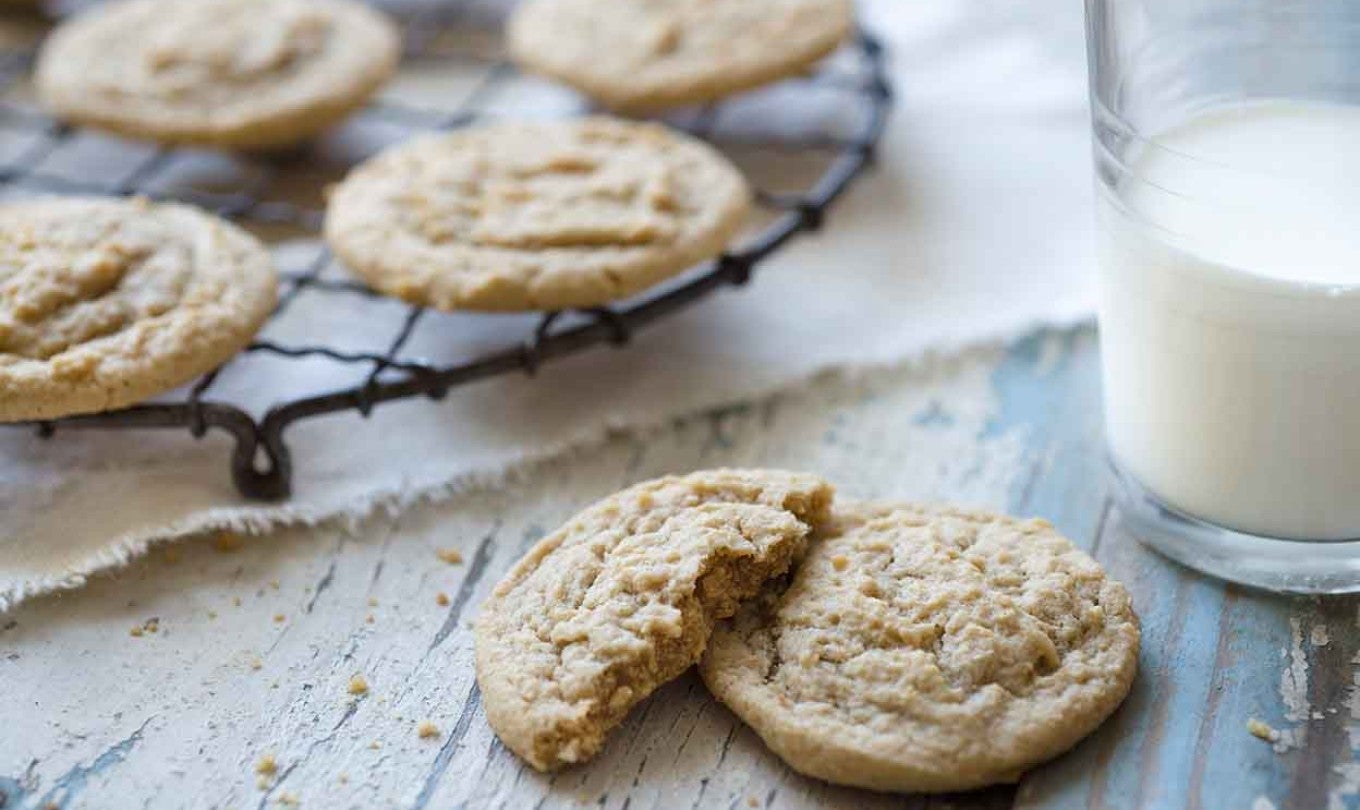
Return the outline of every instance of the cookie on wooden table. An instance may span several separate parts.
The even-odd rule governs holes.
[[[813,525],[826,517],[833,490],[811,475],[766,470],[713,470],[641,483],[594,504],[534,546],[508,573],[483,605],[475,628],[476,672],[488,721],[507,747],[542,771],[584,761],[601,749],[607,733],[640,701],[698,661],[715,621],[730,615],[771,577],[781,575],[802,551]]]
[[[125,407],[192,380],[220,365],[248,343],[275,305],[277,283],[270,256],[258,240],[233,225],[186,205],[94,198],[53,198],[0,204],[0,421],[46,419]]]
[[[831,525],[821,531],[783,593],[772,588],[715,631],[700,667],[706,685],[796,771],[835,783],[887,791],[955,791],[1015,780],[1026,770],[1070,748],[1114,711],[1130,689],[1137,663],[1140,630],[1126,590],[1045,522],[944,508],[838,505]]]
[[[610,108],[630,112],[644,112],[711,101],[803,72],[839,47],[854,27],[851,0],[591,0],[530,0],[518,8],[509,25],[509,46],[514,59],[528,69],[571,85]]]
[[[549,310],[593,307],[634,294],[722,252],[742,227],[752,196],[739,171],[708,145],[655,124],[588,118],[561,121],[505,123],[430,136],[387,150],[356,168],[332,193],[326,214],[325,237],[337,254],[375,289],[419,305],[448,310]]]
[[[399,37],[392,22],[355,0],[120,0],[84,13],[60,25],[43,46],[34,77],[40,100],[52,113],[66,121],[106,129],[122,135],[171,143],[250,149],[282,148],[314,136],[363,104],[394,73],[399,57]]]

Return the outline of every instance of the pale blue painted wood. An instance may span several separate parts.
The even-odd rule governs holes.
[[[1338,768],[1354,761],[1348,735],[1360,729],[1349,715],[1347,700],[1355,675],[1357,600],[1279,597],[1230,587],[1189,572],[1137,544],[1108,500],[1100,414],[1098,343],[1090,327],[1065,332],[1043,332],[1012,345],[993,376],[1000,413],[988,432],[1023,431],[1033,468],[1017,485],[1010,506],[1016,513],[1046,516],[1130,586],[1143,623],[1144,643],[1138,680],[1126,704],[1104,727],[1068,755],[1028,776],[1017,793],[1016,806],[1029,808],[1311,808],[1360,806],[1360,798],[1344,795],[1344,778]],[[1281,754],[1247,732],[1246,722],[1253,716],[1281,730],[1304,729],[1304,743]],[[1280,685],[1294,654],[1307,688],[1283,690],[1308,706],[1309,718],[1292,719]],[[1316,647],[1308,640],[1315,627],[1325,628],[1328,643]]]

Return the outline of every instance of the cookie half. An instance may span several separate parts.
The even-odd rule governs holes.
[[[611,109],[629,112],[644,112],[711,101],[797,74],[835,50],[851,33],[853,21],[851,0],[725,0],[716,3],[687,0],[532,0],[518,7],[508,31],[510,51],[517,62],[530,70],[574,86]]]
[[[656,125],[598,118],[565,121],[501,124],[423,138],[387,151],[356,168],[334,191],[327,209],[325,231],[330,246],[375,289],[417,304],[441,309],[512,310],[587,308],[626,297],[721,253],[742,226],[752,198],[742,175],[723,157],[704,143]]]
[[[507,747],[542,771],[584,761],[600,750],[607,734],[639,701],[698,662],[715,621],[730,615],[768,579],[784,572],[802,551],[813,524],[825,518],[832,495],[831,486],[813,476],[768,470],[714,470],[644,482],[600,501],[539,542],[509,572],[482,607],[475,629],[476,672],[488,721]]]
[[[1014,781],[1026,770],[1070,748],[1114,711],[1130,689],[1137,665],[1140,631],[1127,591],[1047,523],[944,508],[838,505],[834,521],[815,541],[785,590],[752,601],[714,633],[700,669],[706,685],[796,771],[831,782],[885,791],[955,791]]]
[[[399,57],[399,38],[394,25],[385,16],[354,0],[119,0],[90,10],[57,27],[42,49],[34,78],[41,102],[55,115],[70,122],[102,128],[122,135],[171,143],[254,149],[284,147],[315,135],[359,107],[394,73]]]
[[[277,283],[270,256],[260,241],[236,227],[190,206],[94,198],[53,198],[0,204],[0,421],[40,420],[128,406],[189,381],[223,363],[248,343],[275,305]]]

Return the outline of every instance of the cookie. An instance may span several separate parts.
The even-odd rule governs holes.
[[[500,124],[427,137],[390,149],[356,168],[333,192],[326,213],[325,234],[332,249],[375,289],[419,305],[448,310],[551,310],[599,306],[633,294],[720,253],[742,227],[752,196],[742,176],[728,161],[704,143],[653,124],[588,118],[553,122]]]
[[[795,770],[830,782],[885,791],[955,791],[1014,781],[1026,770],[1067,750],[1110,715],[1129,691],[1137,664],[1140,631],[1127,591],[1047,523],[944,508],[838,505],[833,523],[820,533],[784,591],[770,589],[715,631],[700,668],[705,684]]]
[[[769,578],[783,573],[804,547],[812,525],[825,517],[833,490],[811,475],[761,470],[714,470],[644,482],[600,501],[539,542],[511,569],[482,607],[475,629],[475,670],[488,720],[506,746],[541,771],[581,762],[598,752],[607,734],[639,701],[698,661],[715,621],[730,615]]]
[[[189,206],[130,200],[86,198],[50,198],[0,204],[0,422],[43,419],[122,408],[180,385],[216,368],[247,344],[274,307],[277,283],[270,256],[260,241],[234,226]]]
[[[392,22],[356,0],[121,0],[101,5],[58,26],[41,50],[34,79],[40,100],[58,118],[124,135],[170,143],[249,149],[279,148],[300,142],[320,132],[362,105],[394,73],[399,57],[399,37]]]
[[[635,113],[708,102],[803,72],[845,42],[854,25],[851,0],[724,0],[720,3],[683,0],[531,0],[518,8],[509,25],[508,38],[512,57],[526,69],[571,85],[612,109]]]

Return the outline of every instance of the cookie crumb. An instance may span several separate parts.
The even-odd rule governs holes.
[[[249,662],[249,667],[253,670],[257,671],[262,669],[263,664],[262,660],[258,657],[252,657]]]
[[[274,579],[269,582],[269,587],[274,590],[280,590],[281,586],[280,580]]]
[[[242,603],[240,596],[234,596],[232,599],[232,604],[236,607],[240,607]]]
[[[441,591],[436,596],[436,603],[440,606],[444,607],[449,606],[450,600],[447,594]]]
[[[218,613],[212,609],[207,612],[207,616],[209,620],[214,620],[218,618]]]
[[[218,553],[233,553],[241,549],[245,543],[245,537],[234,532],[226,531],[222,531],[215,534],[211,541],[212,546]]]
[[[366,679],[362,675],[356,674],[350,680],[348,686],[348,694],[355,696],[361,696],[367,694],[369,690],[369,685]]]
[[[849,561],[847,557],[840,555],[836,555],[831,558],[832,567],[837,571],[844,571],[848,567]]]
[[[300,805],[300,799],[296,794],[289,791],[282,791],[276,801],[281,805],[295,807]]]
[[[1252,735],[1264,741],[1274,743],[1280,739],[1280,734],[1277,730],[1260,720],[1255,718],[1249,718],[1246,723],[1247,729]]]
[[[464,558],[459,550],[448,548],[436,549],[436,556],[442,561],[451,565],[458,565],[463,563]]]
[[[337,777],[337,781],[341,784],[349,784],[349,777],[347,773],[341,772]]]
[[[377,607],[379,604],[378,600],[374,597],[368,597],[367,603],[369,607]]]
[[[760,799],[756,796],[752,795],[753,796],[748,796],[746,802],[749,807],[753,808],[758,807],[760,803]]]
[[[265,776],[271,776],[277,773],[277,761],[272,753],[267,753],[259,757],[255,764],[254,769],[255,773]]]
[[[375,616],[371,613],[366,616],[365,621],[366,624],[375,624]]]
[[[144,635],[144,631],[142,625],[134,625],[129,631],[130,636],[139,638]]]
[[[256,785],[258,790],[263,791],[267,791],[271,785],[271,780],[269,776],[263,775],[258,775],[256,779]]]
[[[440,730],[432,721],[424,720],[418,724],[417,731],[418,736],[422,739],[434,738],[440,736]]]
[[[379,750],[381,747],[381,743],[376,740],[370,742],[368,748],[372,750]]]
[[[281,613],[276,613],[273,617],[273,622],[281,624],[281,623],[285,622],[286,618],[285,614]]]

